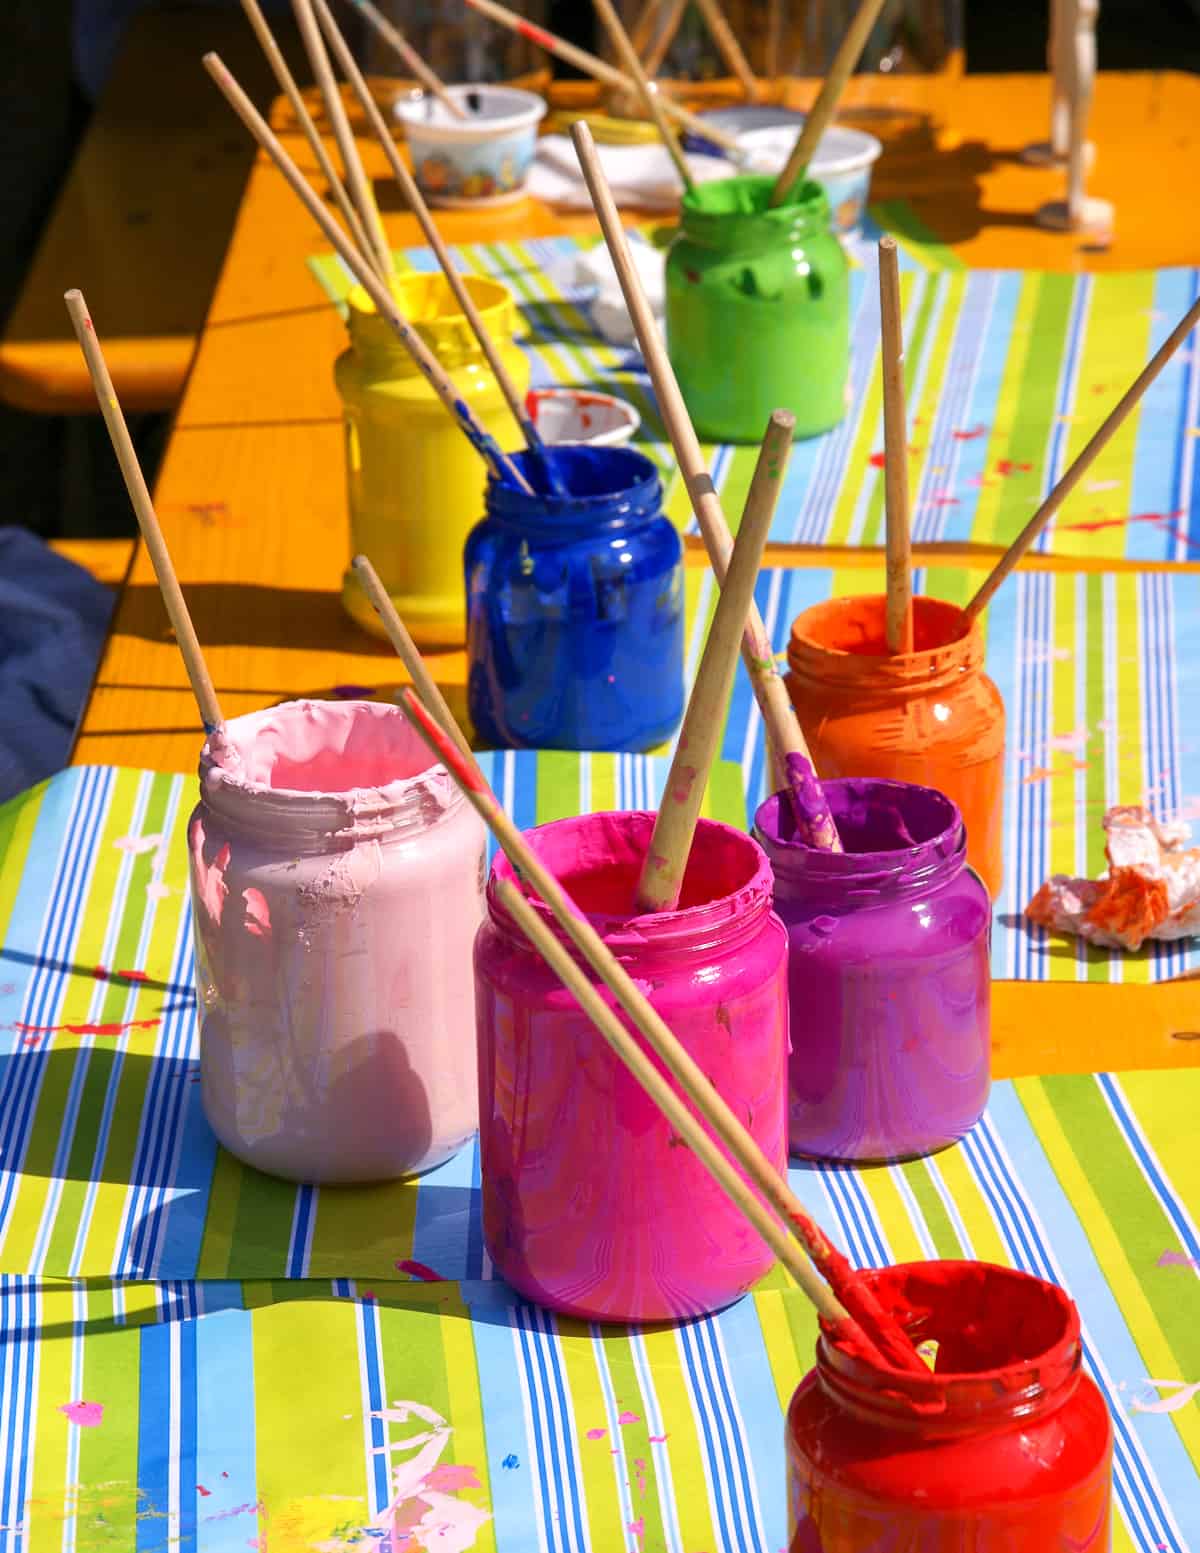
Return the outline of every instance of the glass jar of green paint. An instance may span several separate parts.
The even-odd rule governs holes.
[[[772,411],[782,407],[796,414],[796,437],[807,437],[830,429],[844,417],[849,354],[849,264],[831,225],[827,197],[816,182],[800,181],[778,207],[769,207],[773,178],[741,175],[698,185],[683,197],[680,229],[670,247],[666,265],[666,322],[669,356],[697,432],[708,440],[758,443]]]

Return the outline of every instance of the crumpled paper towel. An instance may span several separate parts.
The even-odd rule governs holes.
[[[599,159],[617,205],[652,210],[672,210],[678,206],[681,190],[680,179],[665,148],[658,141],[632,145],[596,144]],[[549,135],[540,138],[527,179],[526,192],[550,204],[568,208],[591,209],[591,202],[572,141],[565,136]],[[736,170],[726,159],[689,153],[685,159],[694,181],[701,182],[728,176]]]
[[[593,248],[573,254],[550,268],[548,279],[565,288],[594,288],[594,296],[586,304],[595,328],[612,345],[636,345],[636,336],[607,247],[601,242]],[[627,231],[626,235],[634,264],[649,304],[661,328],[665,306],[665,252],[655,247],[636,231]]]
[[[1028,919],[1053,931],[1074,934],[1103,947],[1137,950],[1146,939],[1172,940],[1200,934],[1200,848],[1190,847],[1191,827],[1184,821],[1160,822],[1141,806],[1123,806],[1110,809],[1103,819],[1109,872],[1104,878],[1093,880],[1057,875],[1044,883],[1025,910]]]

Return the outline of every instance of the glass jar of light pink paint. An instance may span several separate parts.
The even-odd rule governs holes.
[[[385,1180],[426,1171],[449,1158],[474,1134],[477,1117],[472,945],[482,915],[485,845],[482,823],[395,706],[379,703],[298,701],[230,721],[223,746],[207,741],[200,760],[200,796],[188,829],[204,1111],[219,1141],[240,1159],[269,1174],[316,1183]]]
[[[480,1124],[484,1242],[497,1272],[522,1294],[559,1311],[589,1320],[639,1322],[699,1315],[731,1304],[771,1268],[773,1256],[681,1141],[506,913],[495,892],[498,880],[514,878],[510,863],[500,855],[493,865],[486,920],[478,935],[475,958],[480,1075]],[[764,851],[742,831],[700,819],[677,910],[634,916],[632,896],[656,818],[649,812],[587,814],[528,831],[529,845],[558,878],[778,1170],[786,1167],[787,939],[771,907],[771,873]],[[530,897],[547,924],[559,931],[546,906]]]

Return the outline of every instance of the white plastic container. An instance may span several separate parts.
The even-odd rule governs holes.
[[[464,118],[457,118],[436,98],[418,91],[396,102],[395,115],[403,122],[412,154],[415,177],[428,203],[453,208],[477,208],[507,204],[523,197],[523,188],[534,151],[538,124],[548,109],[541,96],[513,87],[483,84],[476,86],[457,85],[446,88],[451,99],[463,107]]]
[[[641,424],[641,417],[633,406],[619,397],[589,390],[568,388],[542,388],[528,390],[526,406],[537,430],[547,445],[580,444],[597,447],[622,445],[630,441]]]
[[[317,1184],[381,1180],[420,1173],[450,1158],[476,1131],[478,1113],[472,958],[474,936],[483,914],[485,830],[443,766],[430,764],[426,748],[397,707],[381,703],[299,701],[229,721],[225,729],[232,756],[217,763],[209,740],[200,755],[200,798],[188,826],[204,1110],[219,1141],[241,1160],[267,1173]]]
[[[823,187],[828,197],[834,229],[843,237],[854,235],[860,230],[869,195],[872,168],[882,151],[882,144],[874,137],[862,131],[834,125],[822,134],[808,174]],[[794,125],[774,125],[744,130],[738,137],[740,143],[751,155],[745,171],[775,174],[783,170],[797,137],[798,127]]]

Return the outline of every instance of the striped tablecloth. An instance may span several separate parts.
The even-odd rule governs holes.
[[[1200,280],[1193,268],[1078,275],[946,267],[944,250],[906,244],[902,264],[914,538],[1004,546],[1010,542],[1192,301]],[[1174,560],[1200,559],[1200,361],[1193,338],[1186,342],[1039,541],[1036,548],[1064,555]],[[667,508],[683,528],[695,530],[637,349],[610,347],[595,332],[586,309],[590,294],[574,280],[580,240],[564,237],[466,246],[453,251],[462,269],[496,276],[512,288],[524,318],[535,386],[590,386],[626,396],[642,414],[644,444],[668,477]],[[839,428],[796,446],[770,537],[778,543],[879,545],[883,539],[882,417],[875,248],[869,241],[857,248],[852,275],[851,407]],[[734,522],[750,480],[755,448],[707,447],[712,473]],[[349,289],[349,277],[334,255],[308,261],[325,293],[339,302]],[[424,270],[436,267],[429,249],[398,252],[398,261]]]
[[[428,1177],[417,1189],[339,1193],[329,1219],[345,1224],[340,1259],[318,1212],[307,1281],[118,1283],[7,1276],[0,1280],[0,1553],[106,1549],[360,1553],[365,1549],[491,1553],[778,1553],[786,1537],[781,1413],[812,1356],[814,1317],[797,1290],[767,1285],[717,1317],[639,1332],[587,1326],[520,1303],[477,1262],[464,1268],[463,1241],[422,1223],[422,1200],[457,1194],[462,1222],[475,1222],[469,1163]],[[965,1144],[921,1163],[869,1171],[794,1170],[794,1183],[858,1263],[971,1254],[1063,1281],[1081,1306],[1088,1369],[1103,1390],[1115,1421],[1116,1549],[1153,1553],[1200,1548],[1200,1326],[1195,1322],[1200,1204],[1193,1144],[1200,1075],[1192,1071],[1025,1080],[997,1085],[985,1120]],[[54,1041],[75,1057],[170,1065],[155,1036]],[[195,1089],[189,1089],[187,1178],[174,1203],[194,1224],[203,1195]],[[389,1261],[396,1250],[423,1252],[438,1273],[467,1272],[467,1282],[400,1282]],[[205,1239],[236,1250],[253,1217],[243,1202],[233,1240],[211,1223]],[[242,1181],[261,1220],[268,1183]],[[358,1276],[328,1280],[338,1259]]]

